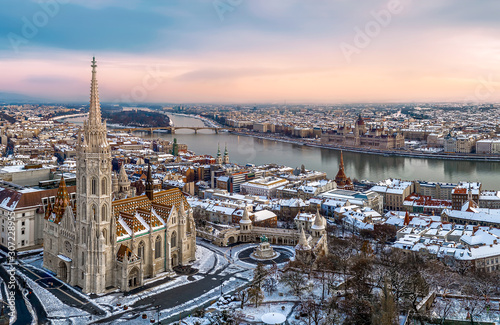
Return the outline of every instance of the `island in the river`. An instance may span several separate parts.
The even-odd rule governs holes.
[[[108,124],[116,124],[129,127],[159,127],[170,126],[170,120],[168,116],[162,113],[158,112],[147,111],[139,110],[133,110],[131,111],[102,111],[102,117],[105,118]]]

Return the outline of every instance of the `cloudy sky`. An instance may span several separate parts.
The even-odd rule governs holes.
[[[58,100],[88,100],[91,61],[93,55],[97,58],[101,101],[115,101],[201,103],[215,102],[232,103],[308,103],[430,101],[500,101],[500,0],[387,0],[150,0],[0,0],[0,92],[11,92]]]

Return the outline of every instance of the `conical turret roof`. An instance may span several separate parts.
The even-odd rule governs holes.
[[[245,207],[244,210],[242,218],[240,221],[240,224],[251,224],[252,222],[249,216],[248,209],[249,208]]]
[[[124,167],[124,164],[122,164],[122,166],[120,168],[119,175],[118,179],[120,183],[126,182],[130,181],[129,180]],[[149,173],[149,171],[147,172]],[[147,175],[149,176],[149,174]]]
[[[321,230],[325,229],[324,221],[322,216],[320,214],[318,209],[316,213],[316,215],[314,223],[312,227],[311,228],[315,230]]]
[[[299,250],[310,250],[311,248],[307,240],[304,229],[305,228],[301,227],[300,237],[299,238],[299,242],[296,246],[295,248]]]

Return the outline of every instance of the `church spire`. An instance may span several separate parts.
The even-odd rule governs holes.
[[[406,211],[404,221],[404,225],[407,226],[409,225],[411,220],[409,215],[408,211]]]
[[[90,95],[89,120],[89,125],[101,125],[101,114],[99,96],[98,89],[98,85],[96,75],[96,68],[97,66],[96,61],[94,56],[92,62],[91,68],[92,67],[91,93]]]
[[[221,155],[220,146],[219,142],[218,144],[218,148],[217,152],[216,163],[217,165],[221,165],[223,163],[223,159]]]
[[[146,185],[146,194],[150,201],[153,201],[154,196],[153,195],[153,183],[151,169],[151,165],[149,161],[148,162],[148,167]]]
[[[109,145],[107,142],[107,132],[105,123],[102,123],[97,80],[96,73],[96,68],[97,66],[95,56],[92,61],[92,72],[91,89],[88,120],[84,122],[84,141],[81,147],[90,152],[97,153],[102,153],[110,151]]]
[[[224,164],[229,164],[229,159],[227,147],[227,143],[226,142],[225,147],[223,161]]]
[[[55,219],[54,222],[58,224],[61,220],[67,207],[70,205],[70,199],[65,181],[64,176],[62,174],[61,178],[56,196],[55,201],[53,208],[53,211]]]
[[[343,155],[343,151],[341,150],[340,160],[339,169],[340,170],[342,170],[343,172],[344,168]]]

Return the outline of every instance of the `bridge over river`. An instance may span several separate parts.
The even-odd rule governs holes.
[[[221,131],[236,131],[236,128],[224,127],[217,127],[199,126],[201,127],[195,126],[167,126],[165,127],[131,127],[117,128],[113,128],[114,131],[130,132],[139,131],[149,132],[152,133],[153,131],[164,130],[170,131],[171,134],[175,134],[176,130],[186,129],[193,130],[196,135],[199,130],[212,130],[217,134]]]

